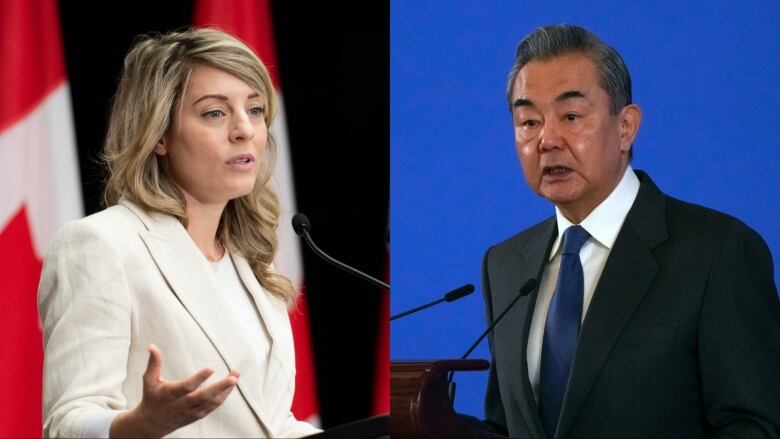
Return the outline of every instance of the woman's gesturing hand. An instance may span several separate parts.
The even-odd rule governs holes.
[[[161,437],[204,417],[221,405],[236,385],[239,371],[232,371],[223,379],[207,387],[200,387],[213,373],[213,369],[205,368],[187,378],[177,381],[167,381],[161,378],[162,354],[154,344],[149,345],[150,356],[148,365],[143,377],[144,384],[142,401],[134,408],[117,416],[113,421],[110,428],[110,437]]]

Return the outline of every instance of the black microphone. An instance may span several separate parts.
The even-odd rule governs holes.
[[[535,278],[531,278],[523,284],[519,290],[517,295],[503,311],[491,323],[473,344],[469,348],[460,359],[466,359],[468,356],[504,317],[519,299],[529,294],[536,288],[538,283]],[[454,404],[454,385],[452,381],[455,372],[450,370],[448,378],[448,385],[450,389],[450,394],[451,400]]]
[[[389,290],[391,286],[335,259],[331,257],[318,248],[312,239],[309,232],[311,225],[308,218],[303,213],[296,213],[292,219],[292,226],[295,232],[304,239],[313,252],[328,262],[337,267],[366,281],[376,286]]]
[[[412,314],[430,307],[445,301],[452,302],[468,295],[474,292],[475,288],[472,284],[466,284],[447,293],[441,298],[437,300],[400,313],[390,317],[390,321]]]

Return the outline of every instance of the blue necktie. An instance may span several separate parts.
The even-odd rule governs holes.
[[[547,435],[553,437],[556,428],[566,388],[579,333],[583,304],[584,286],[582,266],[579,255],[580,249],[590,236],[586,230],[578,225],[568,227],[564,234],[562,258],[555,289],[547,314],[542,349],[540,375],[539,400],[541,418]]]

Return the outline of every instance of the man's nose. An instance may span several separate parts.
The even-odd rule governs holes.
[[[542,151],[546,151],[558,148],[562,148],[564,141],[559,122],[553,118],[548,118],[541,130],[540,137],[540,148]]]

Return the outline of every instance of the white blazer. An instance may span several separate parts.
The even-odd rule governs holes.
[[[230,253],[241,280],[251,295],[271,340],[269,360],[265,365],[245,347],[254,342],[220,301],[212,269],[179,221],[168,215],[148,212],[124,199],[118,204],[98,213],[68,224],[56,235],[45,260],[38,295],[38,306],[43,326],[45,351],[43,405],[44,433],[45,437],[77,437],[81,434],[85,417],[93,413],[134,408],[142,398],[143,374],[147,367],[149,343],[156,343],[163,355],[162,378],[168,380],[184,379],[206,366],[216,371],[204,385],[212,384],[235,369],[241,373],[237,386],[222,405],[206,417],[171,433],[169,437],[296,437],[319,432],[310,425],[296,420],[290,411],[294,388],[295,369],[293,339],[285,303],[265,291],[259,284],[246,260],[238,254]]]

